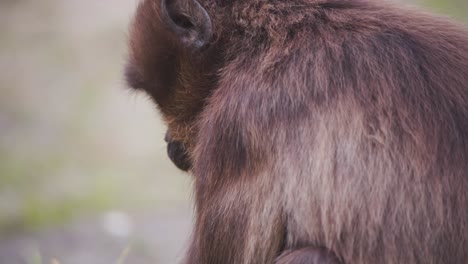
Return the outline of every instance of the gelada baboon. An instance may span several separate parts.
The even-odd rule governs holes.
[[[145,0],[140,3],[130,34],[130,54],[126,72],[129,85],[147,92],[154,100],[168,125],[169,156],[181,168],[192,172],[194,180],[196,220],[191,243],[184,264],[347,263],[468,263],[468,33],[460,26],[443,18],[376,0]]]

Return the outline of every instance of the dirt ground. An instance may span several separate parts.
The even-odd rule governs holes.
[[[109,264],[113,263],[150,264],[167,264],[176,263],[182,258],[190,230],[191,219],[189,211],[180,209],[155,213],[149,213],[143,212],[133,213],[131,218],[127,219],[131,227],[124,230],[123,234],[117,230],[108,230],[105,217],[91,217],[86,219],[76,220],[66,224],[31,233],[17,233],[0,237],[0,264],[54,264],[58,263],[65,264]]]

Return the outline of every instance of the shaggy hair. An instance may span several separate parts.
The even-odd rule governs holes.
[[[130,34],[130,56],[126,75],[131,86],[143,89],[152,96],[161,111],[174,139],[185,144],[194,177],[196,220],[192,241],[185,262],[192,264],[249,264],[280,263],[329,263],[316,260],[306,248],[327,248],[344,263],[466,263],[468,256],[468,32],[461,26],[442,18],[378,1],[350,0],[198,0],[213,22],[209,42],[200,49],[186,44],[166,25],[159,0],[143,0],[139,7]],[[200,21],[188,11],[179,21],[197,28]],[[290,256],[277,258],[286,251]]]

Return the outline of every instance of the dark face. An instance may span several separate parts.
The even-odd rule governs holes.
[[[192,166],[189,154],[193,151],[197,116],[203,109],[205,101],[211,90],[215,85],[215,77],[218,73],[218,66],[221,56],[217,45],[212,41],[213,33],[212,21],[207,11],[197,0],[142,0],[139,6],[130,31],[129,42],[129,56],[125,72],[126,81],[130,87],[146,92],[156,103],[168,128],[166,138],[168,156],[177,167],[184,171],[190,170]]]
[[[189,156],[187,152],[187,150],[182,141],[174,141],[171,137],[169,132],[167,132],[165,138],[165,140],[167,144],[167,151],[168,155],[171,160],[176,166],[178,168],[184,171],[188,171],[191,167],[191,164]]]

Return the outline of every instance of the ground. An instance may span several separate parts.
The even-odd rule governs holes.
[[[92,217],[73,221],[69,223],[51,227],[37,232],[23,234],[19,233],[3,235],[0,239],[0,263],[9,264],[27,264],[52,263],[54,259],[59,263],[67,264],[100,263],[126,263],[137,264],[160,263],[175,263],[182,258],[187,244],[187,237],[190,232],[190,216],[188,212],[184,213],[180,210],[170,210],[158,213],[133,213],[129,219],[124,219],[130,223],[121,223],[117,211],[109,214],[114,214],[114,230],[109,229],[109,215],[104,215],[98,218]]]

